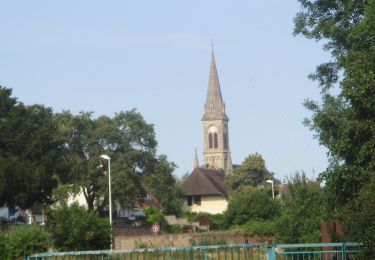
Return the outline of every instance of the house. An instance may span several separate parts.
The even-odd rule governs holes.
[[[223,181],[224,177],[224,172],[213,169],[206,168],[196,167],[193,171],[188,177],[185,181],[182,186],[182,191],[186,199],[185,199],[183,207],[184,210],[190,212],[206,212],[211,214],[215,214],[222,213],[226,210],[228,203],[228,188]]]

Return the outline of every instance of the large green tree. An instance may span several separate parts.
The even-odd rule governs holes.
[[[258,185],[263,185],[266,180],[272,179],[274,174],[268,171],[266,167],[265,161],[261,155],[257,153],[248,156],[241,165],[237,168],[235,168],[232,174],[226,176],[225,181],[227,185],[229,185],[232,190],[239,190],[243,188],[250,187],[254,187]]]
[[[94,118],[92,113],[82,112],[78,115],[74,115],[66,111],[57,115],[61,135],[65,142],[65,159],[70,168],[70,182],[81,187],[88,205],[89,210],[96,210],[101,213],[108,204],[108,178],[107,174],[108,166],[106,160],[101,160],[100,155],[107,154],[111,159],[112,196],[123,208],[132,205],[146,193],[145,179],[149,179],[151,175],[155,174],[172,177],[174,165],[168,162],[166,158],[156,156],[156,143],[153,125],[146,123],[141,114],[134,110],[117,113],[114,117],[102,116]],[[164,181],[160,177],[159,182]]]
[[[306,120],[306,124],[316,133],[320,143],[329,149],[330,164],[326,171],[321,176],[325,181],[331,195],[330,200],[332,207],[341,206],[353,199],[374,170],[375,155],[373,151],[375,144],[375,120],[374,41],[374,0],[362,1],[340,0],[332,1],[318,0],[312,1],[300,0],[302,11],[297,14],[295,21],[295,33],[317,40],[324,39],[326,43],[324,47],[332,53],[331,62],[319,65],[316,72],[310,77],[319,81],[322,91],[322,103],[309,100],[305,101],[305,106],[313,112],[311,120]]]
[[[316,132],[320,143],[329,149],[330,165],[321,176],[325,181],[331,210],[346,220],[343,224],[356,228],[350,230],[349,234],[353,238],[366,243],[373,240],[373,235],[367,231],[367,225],[362,224],[366,222],[372,223],[373,219],[370,213],[372,206],[363,198],[368,192],[367,183],[374,179],[375,167],[375,155],[374,151],[375,143],[375,0],[364,1],[338,0],[327,1],[323,0],[308,1],[300,0],[302,7],[301,13],[297,14],[295,32],[316,40],[325,39],[325,49],[330,51],[332,55],[331,61],[317,67],[317,72],[310,77],[317,80],[322,88],[322,104],[309,100],[304,105],[313,112],[312,119],[306,123]],[[371,259],[375,251],[374,243],[369,248],[367,259]],[[348,220],[346,216],[357,216]],[[352,207],[359,204],[358,208]]]
[[[64,164],[62,160],[62,143],[58,136],[58,128],[52,110],[41,105],[36,105],[26,106],[13,97],[11,89],[0,87],[0,205],[6,204],[11,207],[18,206],[22,208],[26,208],[30,206],[35,202],[44,203],[49,201],[52,190],[56,187],[57,181],[64,171]]]

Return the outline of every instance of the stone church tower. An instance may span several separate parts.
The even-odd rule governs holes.
[[[209,76],[207,97],[204,108],[204,114],[202,118],[204,135],[204,160],[207,167],[224,170],[225,174],[230,174],[232,171],[232,163],[229,145],[229,134],[228,123],[229,119],[225,112],[225,104],[223,101],[218,77],[215,60],[214,53],[212,52]]]

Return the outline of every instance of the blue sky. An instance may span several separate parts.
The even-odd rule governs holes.
[[[200,162],[203,163],[203,143],[201,119],[206,95],[212,39],[214,48],[221,87],[230,122],[229,127],[233,163],[241,163],[247,155],[257,152],[266,160],[267,168],[276,173],[276,177],[282,179],[297,170],[304,170],[310,177],[315,177],[327,167],[326,151],[301,122],[311,114],[301,105],[306,98],[319,100],[319,90],[316,83],[306,78],[317,65],[329,59],[328,55],[322,51],[321,44],[301,37],[293,37],[293,18],[300,7],[296,0],[282,1],[278,0],[260,1],[239,0],[229,1],[198,0],[184,1],[70,1],[16,1],[0,1],[1,20],[0,27],[0,85],[13,89],[13,94],[26,104],[43,104],[53,108],[55,112],[69,110],[74,113],[81,111],[94,111],[97,116],[104,114],[111,116],[120,111],[135,108],[143,115],[147,122],[154,124],[159,147],[158,152],[164,154],[180,167],[174,173],[180,176],[192,170],[194,149],[198,149]]]

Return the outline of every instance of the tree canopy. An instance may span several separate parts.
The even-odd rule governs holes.
[[[235,168],[232,174],[226,176],[225,181],[231,188],[233,190],[239,190],[243,188],[250,187],[254,187],[258,185],[263,185],[266,180],[273,178],[273,173],[269,172],[266,167],[265,161],[260,154],[256,153],[248,156],[241,165],[237,168]]]
[[[117,113],[114,117],[102,116],[95,118],[91,112],[81,112],[78,116],[66,111],[56,115],[61,137],[64,141],[64,153],[66,161],[70,168],[70,182],[81,187],[90,210],[103,211],[108,203],[108,179],[106,175],[108,170],[108,161],[100,159],[101,155],[106,154],[111,158],[112,198],[125,208],[132,205],[145,195],[147,191],[151,192],[155,185],[164,185],[172,192],[174,181],[172,174],[175,167],[173,163],[168,162],[166,156],[156,156],[156,149],[157,143],[155,136],[153,125],[146,123],[140,113],[135,110]],[[164,198],[171,195],[167,193],[153,192],[161,202],[167,203],[172,201]],[[156,174],[158,183],[152,180]],[[150,189],[146,191],[146,187]]]
[[[22,208],[30,207],[33,203],[38,202],[40,203],[49,202],[51,193],[57,184],[57,180],[63,173],[65,168],[62,158],[62,143],[57,134],[58,128],[52,110],[41,105],[36,105],[26,106],[19,102],[13,97],[11,89],[0,87],[0,205],[6,204],[11,207],[18,206]]]

